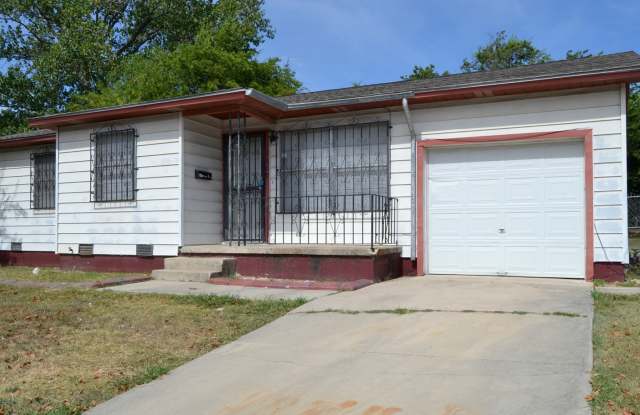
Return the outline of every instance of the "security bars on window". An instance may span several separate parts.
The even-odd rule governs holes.
[[[278,176],[276,193],[279,197],[278,213],[333,212],[356,212],[371,209],[371,195],[386,198],[389,194],[389,126],[386,121],[360,124],[278,132],[278,145],[277,168]]]
[[[32,209],[55,209],[55,152],[47,151],[47,152],[31,153],[31,180],[30,191],[31,195],[30,200]]]
[[[135,129],[130,129],[97,131],[91,134],[91,194],[93,202],[108,202],[131,201],[136,199],[136,141],[137,135]]]
[[[276,153],[276,177],[274,181],[275,196],[268,199],[271,211],[269,227],[269,242],[279,244],[369,244],[372,248],[376,245],[397,244],[397,199],[390,197],[389,184],[389,126],[387,122],[368,123],[291,131],[280,131],[273,140]]]

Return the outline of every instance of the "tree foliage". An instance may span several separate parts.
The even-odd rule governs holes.
[[[222,89],[241,87],[251,87],[274,96],[294,93],[301,85],[295,78],[291,69],[286,65],[282,65],[277,57],[261,62],[255,60],[251,51],[230,51],[218,45],[218,41],[205,30],[202,30],[193,43],[185,43],[170,51],[154,48],[124,60],[95,91],[74,96],[69,104],[70,109],[94,108],[162,98],[197,94]]]
[[[587,49],[578,49],[574,51],[573,48],[566,52],[566,54],[565,59],[569,60],[573,60],[577,59],[591,57],[595,55],[589,51],[591,50]],[[603,54],[603,52],[598,53],[594,56],[598,56]]]
[[[628,181],[628,192],[631,194],[640,194],[640,84],[631,85],[627,106],[627,159]]]
[[[414,66],[411,74],[403,75],[400,79],[407,80],[429,79],[441,76],[445,76],[450,74],[447,70],[442,73],[438,72],[433,64],[430,64],[425,66],[415,65]]]
[[[163,69],[169,70],[168,64],[185,65],[184,61],[176,58],[173,54],[183,55],[196,52],[182,50],[199,44],[206,46],[205,51],[213,51],[206,61],[232,57],[237,64],[243,58],[242,66],[251,66],[251,70],[245,70],[233,82],[260,82],[271,74],[277,77],[292,77],[286,82],[296,85],[292,72],[273,59],[266,62],[262,68],[256,60],[257,49],[265,40],[274,36],[274,31],[263,10],[263,0],[112,0],[3,0],[0,4],[0,62],[7,67],[0,75],[0,108],[5,108],[0,115],[0,130],[8,131],[23,127],[25,117],[67,109],[70,101],[77,107],[82,102],[90,102],[88,98],[80,99],[78,95],[88,95],[98,100],[96,94],[102,91],[110,97],[117,95],[112,89],[126,87],[123,96],[135,96],[125,84],[138,65],[142,71],[151,67],[146,58],[156,63],[162,59]],[[160,94],[167,93],[167,88],[149,83],[143,86]],[[199,87],[230,83],[225,79],[211,81],[207,79]],[[171,90],[192,90],[194,85],[180,86],[172,85]],[[248,79],[252,73],[262,77]],[[145,92],[144,97],[152,97],[152,92]],[[122,70],[126,72],[122,77],[116,73]],[[226,77],[228,71],[216,73]],[[156,73],[152,79],[162,80]],[[114,101],[105,97],[104,102]]]
[[[465,72],[510,68],[518,66],[545,62],[551,59],[549,55],[541,49],[537,48],[531,41],[519,39],[515,36],[508,36],[506,31],[499,31],[488,43],[477,48],[470,59],[464,59],[461,70]],[[630,86],[627,109],[627,156],[628,188],[629,194],[640,194],[640,83]],[[423,67],[416,65],[411,74],[401,77],[406,80],[413,79],[433,78],[439,75],[433,64]],[[595,56],[604,54],[601,52],[593,53],[588,49],[571,49],[566,52],[565,59],[571,60]]]
[[[464,72],[480,71],[510,68],[523,65],[548,62],[551,58],[546,52],[534,46],[530,40],[520,39],[515,36],[507,36],[506,31],[500,31],[493,36],[488,44],[480,47],[473,53],[473,57],[469,60],[465,58],[460,69]]]

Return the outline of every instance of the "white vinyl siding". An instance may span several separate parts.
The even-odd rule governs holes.
[[[166,115],[125,120],[101,124],[90,124],[60,128],[59,132],[58,237],[58,253],[77,253],[78,244],[94,244],[94,254],[99,255],[136,255],[136,244],[154,244],[154,255],[176,255],[180,244],[180,165],[179,114]],[[99,128],[135,128],[138,135],[136,140],[137,190],[134,201],[120,202],[91,202],[90,161],[90,134]]]
[[[48,147],[35,146],[16,150],[8,150],[0,152],[0,250],[10,250],[12,242],[22,242],[22,251],[54,251],[56,236],[55,209],[31,209],[31,164],[30,157],[31,153],[39,153],[53,148],[52,146]]]
[[[616,87],[587,92],[516,99],[494,102],[471,103],[424,108],[412,108],[413,121],[420,139],[460,138],[478,136],[583,129],[593,129],[594,195],[594,261],[628,262],[626,219],[626,191],[625,142],[626,133],[623,120],[624,109],[623,88]],[[402,112],[392,112],[391,149],[391,196],[399,197],[400,221],[398,228],[404,257],[409,257],[411,236],[410,207],[411,184],[410,173],[410,136]]]
[[[215,244],[223,241],[223,163],[222,135],[220,130],[213,126],[194,119],[183,117],[183,124],[184,190],[183,213],[183,245],[204,244]],[[195,179],[195,169],[204,170],[212,173],[212,180]]]
[[[573,92],[569,91],[515,97],[511,99],[482,99],[411,107],[411,115],[419,140],[425,139],[458,138],[519,133],[544,132],[577,129],[593,129],[594,219],[594,261],[628,262],[626,219],[626,173],[625,154],[626,138],[624,86],[613,86]],[[411,252],[411,137],[401,108],[397,107],[388,112],[366,111],[333,116],[319,116],[302,119],[284,120],[271,127],[278,130],[322,127],[360,122],[389,121],[391,125],[390,136],[390,196],[398,198],[398,240],[403,249],[402,256],[409,257]],[[275,173],[273,155],[276,147],[271,144],[271,178]],[[273,178],[270,183],[272,190],[275,185]]]

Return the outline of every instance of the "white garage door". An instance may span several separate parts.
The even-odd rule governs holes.
[[[585,207],[583,144],[577,141],[566,142],[504,145],[482,145],[428,150],[426,160],[427,188],[425,205],[427,209],[425,256],[429,274],[446,274],[499,275],[580,278],[585,277]]]

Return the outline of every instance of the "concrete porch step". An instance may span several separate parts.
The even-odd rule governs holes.
[[[232,258],[216,257],[184,256],[179,256],[177,257],[165,258],[164,263],[164,269],[169,270],[209,270],[222,273],[227,275],[235,273],[235,259]]]
[[[231,258],[209,257],[175,257],[164,259],[165,269],[153,270],[151,275],[154,279],[170,281],[183,281],[206,282],[213,278],[224,277],[233,278],[235,275],[235,259]]]
[[[206,282],[215,277],[218,273],[210,270],[184,270],[162,269],[160,270],[152,270],[151,277],[157,280],[190,282]]]

